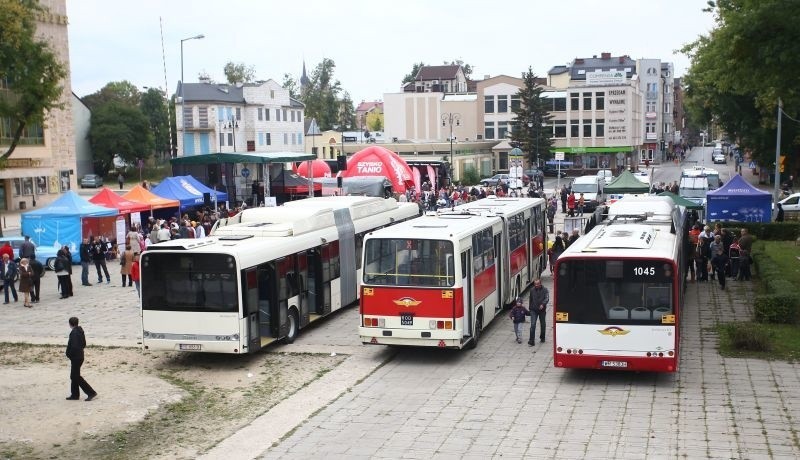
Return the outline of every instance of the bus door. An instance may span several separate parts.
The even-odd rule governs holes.
[[[258,334],[262,337],[278,337],[279,329],[279,323],[273,319],[280,317],[277,310],[278,302],[278,286],[276,272],[275,262],[270,262],[259,266],[257,271],[258,283]]]
[[[307,282],[309,269],[308,268],[308,257],[307,250],[296,254],[295,276],[296,290],[299,296],[298,298],[299,319],[301,328],[307,325],[310,319],[309,315],[308,286]]]
[[[322,271],[322,260],[319,248],[315,248],[308,251],[308,269],[307,288],[309,311],[314,314],[321,315],[330,313],[330,303],[327,304],[327,310],[324,300],[324,285]]]
[[[474,322],[473,293],[473,285],[472,261],[471,250],[469,249],[461,253],[462,287],[463,307],[463,336],[471,336],[472,326]]]
[[[504,307],[504,300],[503,296],[504,290],[508,288],[503,281],[505,277],[504,269],[506,268],[508,254],[505,254],[502,250],[502,234],[494,234],[494,252],[496,272],[496,281],[497,303],[495,307],[495,314]]]
[[[248,341],[246,345],[248,352],[253,352],[261,349],[261,333],[259,321],[259,314],[260,304],[259,299],[260,289],[258,281],[258,273],[256,267],[241,271],[242,306],[243,308],[242,312],[245,319],[247,331],[246,336]]]
[[[516,293],[521,296],[523,288],[529,284],[530,284],[535,277],[533,274],[534,268],[533,264],[534,256],[534,244],[531,237],[531,217],[529,217],[524,220],[524,240],[526,249],[527,263],[526,277],[523,281],[522,286],[520,286],[520,292]]]
[[[291,287],[290,278],[294,268],[291,263],[294,259],[284,258],[280,258],[275,261],[276,271],[275,275],[277,288],[277,315],[274,315],[272,320],[277,319],[277,324],[273,326],[273,330],[277,329],[276,338],[284,337],[288,334],[290,325],[288,315],[288,302],[290,295]]]

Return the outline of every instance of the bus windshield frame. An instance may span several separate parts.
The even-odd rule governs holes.
[[[372,285],[433,287],[454,287],[456,278],[455,274],[454,247],[452,241],[427,239],[401,238],[373,238],[366,241],[364,249],[363,283]]]
[[[680,306],[674,304],[674,266],[670,261],[661,259],[610,259],[588,258],[586,259],[570,259],[559,261],[556,285],[556,309],[563,322],[578,324],[612,324],[635,325],[674,324],[676,312]]]
[[[239,291],[235,258],[229,254],[220,254],[181,252],[146,252],[142,258],[142,264],[145,269],[141,270],[142,282],[142,310],[209,312],[234,313],[239,311]]]

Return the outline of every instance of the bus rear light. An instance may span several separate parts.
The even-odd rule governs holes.
[[[453,325],[452,321],[445,321],[445,329],[453,330]]]
[[[384,327],[385,323],[385,319],[383,318],[364,318],[364,326],[367,327]]]
[[[436,328],[439,329],[443,329],[444,327],[444,321],[437,321],[436,324]]]
[[[429,329],[436,329],[437,323],[437,321],[435,320],[430,320],[429,323]]]

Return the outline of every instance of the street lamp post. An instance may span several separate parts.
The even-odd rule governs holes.
[[[188,40],[203,39],[205,35],[201,34],[180,40],[181,48],[181,97],[182,119],[182,134],[183,138],[182,142],[183,150],[183,156],[185,156],[185,132],[186,128],[185,111],[184,83],[185,85],[184,75],[183,50],[183,43]]]
[[[454,170],[453,145],[453,125],[460,126],[461,114],[451,112],[442,114],[441,119],[443,127],[449,125],[450,156],[449,184],[452,185],[454,177]]]

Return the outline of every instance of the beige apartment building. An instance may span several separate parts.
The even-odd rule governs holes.
[[[17,147],[0,172],[0,210],[19,210],[46,205],[65,191],[77,187],[76,156],[76,147],[74,133],[68,35],[68,22],[65,0],[40,0],[40,4],[49,9],[48,13],[40,15],[37,22],[37,35],[49,42],[55,54],[65,68],[67,76],[62,83],[61,103],[63,108],[52,110],[46,118],[44,125],[28,125]],[[0,118],[0,151],[5,152],[10,144],[12,125],[11,120]],[[0,79],[0,91],[13,91],[13,86]]]

